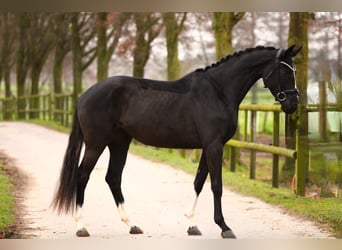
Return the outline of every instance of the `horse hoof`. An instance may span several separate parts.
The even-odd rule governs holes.
[[[76,233],[77,237],[89,237],[90,235],[86,229],[84,228],[79,229]]]
[[[193,226],[189,227],[187,231],[188,235],[197,236],[201,236],[202,234],[200,230],[199,230],[197,226]]]
[[[132,226],[130,229],[129,233],[132,234],[143,234],[143,232],[140,228],[136,226]]]
[[[234,233],[233,234],[232,230],[226,230],[228,231],[223,231],[221,234],[222,238],[229,239],[236,239],[236,237]]]

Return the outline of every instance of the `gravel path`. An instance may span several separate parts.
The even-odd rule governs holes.
[[[110,191],[104,180],[108,161],[108,151],[106,150],[101,157],[92,173],[86,192],[84,208],[84,219],[85,225],[93,238],[113,239],[118,238],[136,238],[140,239],[149,238],[188,238],[186,231],[188,227],[188,222],[183,213],[192,205],[194,194],[192,183],[193,176],[172,168],[166,165],[155,163],[129,153],[127,162],[123,175],[123,190],[125,197],[127,209],[132,221],[143,229],[145,233],[141,235],[129,235],[127,226],[121,222]],[[75,222],[71,215],[58,215],[50,210],[49,206],[53,196],[68,139],[68,135],[51,130],[35,125],[18,122],[0,122],[0,150],[15,160],[16,166],[29,177],[27,191],[24,195],[24,220],[28,223],[23,233],[23,238],[53,238],[70,239],[75,238]],[[284,210],[267,204],[257,199],[239,195],[225,188],[222,196],[223,211],[227,222],[231,227],[238,238],[251,239],[273,239],[330,238],[330,234],[313,223],[288,215]],[[199,200],[196,215],[196,220],[204,236],[191,236],[196,239],[220,239],[220,231],[213,220],[213,200],[209,186],[207,182]]]

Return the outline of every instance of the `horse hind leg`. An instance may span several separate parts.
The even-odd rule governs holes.
[[[120,218],[130,229],[129,234],[141,234],[144,232],[140,228],[134,225],[131,221],[126,211],[121,187],[122,173],[124,166],[126,162],[127,154],[130,142],[131,142],[131,138],[124,134],[123,138],[117,139],[114,144],[109,145],[110,156],[110,160],[108,169],[105,180],[109,186],[115,201],[119,214]]]
[[[201,156],[200,162],[198,168],[194,182],[194,186],[195,192],[196,193],[195,198],[193,204],[189,210],[185,215],[189,220],[190,225],[187,231],[188,235],[197,236],[203,235],[202,234],[194,220],[195,214],[195,212],[197,205],[198,198],[203,188],[203,186],[208,175],[208,170],[207,166],[204,151]]]
[[[84,201],[84,195],[85,189],[89,180],[90,175],[95,166],[98,159],[104,149],[104,146],[97,149],[92,149],[86,148],[84,154],[80,167],[78,169],[78,179],[76,199],[76,211],[75,218],[77,229],[76,235],[79,237],[86,237],[90,236],[87,230],[84,226],[83,221],[82,209]]]

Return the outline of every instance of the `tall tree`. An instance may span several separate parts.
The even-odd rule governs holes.
[[[108,78],[109,63],[115,50],[117,46],[126,22],[129,19],[130,15],[129,13],[114,13],[101,12],[97,14],[97,20],[96,24],[97,32],[97,80],[99,81]]]
[[[39,83],[40,75],[45,64],[47,58],[53,47],[54,38],[51,32],[51,14],[45,13],[28,13],[28,19],[29,31],[26,38],[28,41],[28,55],[30,64],[31,72],[31,95],[35,95],[39,94]],[[39,109],[39,98],[33,98],[30,104],[30,108]],[[38,112],[30,112],[30,118],[38,118]]]
[[[18,98],[25,96],[25,86],[27,73],[29,68],[28,51],[27,35],[29,27],[28,22],[27,13],[19,13],[21,14],[16,14],[16,18],[18,23],[18,49],[16,55],[16,65],[17,87],[18,107],[17,106],[18,114],[18,119],[25,119],[25,112],[22,111],[25,109],[26,104],[24,99]]]
[[[0,51],[0,71],[4,78],[5,86],[5,97],[12,97],[11,87],[10,76],[11,69],[15,62],[15,41],[16,37],[15,26],[15,15],[10,13],[1,13],[0,20],[0,34],[1,38]],[[1,77],[0,80],[1,82]]]
[[[134,14],[134,18],[136,29],[135,48],[133,52],[133,56],[134,60],[133,65],[133,75],[137,77],[144,77],[144,69],[150,55],[152,41],[158,36],[163,26],[163,22],[160,22],[161,18],[160,14],[156,13],[145,13],[139,12]]]
[[[55,43],[54,41],[54,47],[55,47],[54,51],[53,74],[53,92],[56,94],[61,94],[63,90],[62,82],[63,76],[63,63],[66,56],[71,50],[71,44],[70,40],[71,36],[70,27],[70,13],[55,13],[52,18],[52,25]],[[61,98],[55,98],[55,109],[61,109],[63,104]],[[60,114],[55,111],[54,118],[55,120],[59,120]]]
[[[167,76],[168,80],[176,80],[180,75],[180,64],[178,56],[178,37],[184,26],[184,23],[186,19],[186,13],[178,15],[172,12],[168,12],[163,14],[163,16],[165,27],[166,44],[167,50]]]
[[[71,36],[70,27],[70,13],[56,13],[52,18],[52,24],[54,36],[54,48],[55,46],[54,52],[53,75],[53,79],[54,93],[58,94],[62,93],[62,89],[63,67],[63,63],[66,56],[71,50],[71,44],[70,40]]]
[[[290,19],[288,43],[290,45],[304,46],[294,59],[294,63],[296,64],[298,74],[296,76],[297,87],[300,93],[299,100],[298,110],[295,114],[286,116],[286,143],[288,148],[295,148],[295,132],[297,127],[298,137],[297,141],[299,144],[296,148],[302,152],[298,152],[297,167],[295,173],[297,181],[296,189],[298,194],[303,195],[305,194],[305,183],[297,180],[305,180],[309,163],[309,159],[308,155],[309,151],[308,134],[308,114],[305,109],[308,102],[307,94],[308,74],[308,28],[310,19],[312,19],[312,15],[307,12],[290,12]],[[295,168],[293,162],[284,166],[284,171],[293,173]]]
[[[229,54],[233,53],[232,38],[232,32],[234,27],[243,17],[245,13],[243,12],[215,12],[213,19],[213,27],[215,35],[216,60],[218,60]],[[228,158],[229,146],[226,145],[224,148],[224,158]],[[233,149],[236,150],[234,154],[238,160],[240,157],[240,153],[238,149]],[[238,128],[234,136],[235,140],[239,138],[239,130]]]
[[[71,35],[73,62],[73,84],[74,104],[82,92],[82,76],[83,72],[93,61],[96,57],[96,45],[93,45],[90,43],[95,36],[96,32],[94,21],[94,14],[88,13],[71,13],[71,29],[72,35]]]
[[[215,35],[216,58],[219,59],[233,52],[232,39],[232,31],[234,27],[243,17],[245,13],[243,12],[216,12],[214,13],[213,22],[213,27]]]

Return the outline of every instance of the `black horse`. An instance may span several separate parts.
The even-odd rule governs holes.
[[[81,210],[84,200],[84,192],[91,173],[98,159],[105,147],[109,147],[110,155],[109,167],[105,179],[111,190],[122,220],[131,228],[130,233],[142,233],[141,229],[132,224],[124,210],[124,199],[121,189],[121,177],[132,137],[145,144],[159,147],[176,148],[199,148],[203,149],[194,184],[196,195],[195,202],[187,217],[193,217],[198,197],[209,172],[214,200],[214,220],[221,229],[223,238],[235,238],[234,232],[225,224],[221,206],[222,186],[222,160],[223,146],[235,133],[237,126],[239,105],[251,87],[258,79],[263,78],[264,83],[286,113],[292,113],[296,110],[298,102],[298,93],[295,82],[295,66],[292,59],[302,48],[293,46],[285,50],[259,46],[237,52],[206,68],[197,70],[176,81],[164,82],[125,76],[117,76],[109,78],[94,85],[81,96],[75,109],[73,125],[60,176],[59,184],[52,206],[60,212],[76,212],[76,219],[78,226],[77,236],[90,236],[81,223],[82,215]],[[187,230],[190,235],[201,234],[195,225]],[[83,142],[86,146],[83,159],[79,167],[79,160]]]

